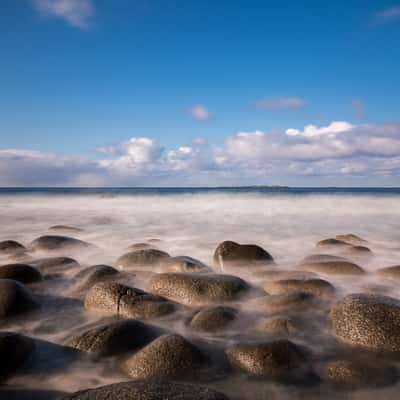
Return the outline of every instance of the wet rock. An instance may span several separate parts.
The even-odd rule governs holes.
[[[396,352],[400,351],[400,301],[391,297],[360,293],[346,296],[333,307],[330,313],[334,332],[340,339],[351,344],[362,346],[375,350],[385,352]]]
[[[231,241],[224,241],[217,246],[214,255],[214,261],[215,265],[222,269],[226,267],[238,265],[239,266],[243,265],[247,266],[257,264],[269,264],[273,263],[273,257],[265,250],[261,247],[253,244],[241,244]]]
[[[304,280],[296,279],[285,279],[287,280],[282,280],[270,282],[265,283],[263,287],[267,293],[275,295],[283,294],[287,294],[293,292],[303,292],[312,294],[316,296],[326,297],[330,297],[334,294],[335,290],[333,286],[328,282],[324,280],[320,279],[308,279]]]
[[[286,337],[297,333],[299,329],[295,323],[292,318],[286,317],[281,317],[277,317],[267,318],[263,318],[257,321],[255,328],[257,332],[275,336]]]
[[[104,325],[87,331],[69,340],[66,345],[84,352],[99,356],[112,356],[125,353],[136,350],[146,345],[158,336],[158,332],[156,328],[136,320],[124,320]]]
[[[118,258],[115,264],[119,268],[136,268],[153,266],[158,265],[162,259],[169,258],[169,254],[160,250],[152,249],[146,249],[142,250],[138,250],[129,252]]]
[[[67,257],[46,257],[48,258],[43,258],[30,261],[29,264],[39,269],[43,273],[56,272],[60,272],[64,270],[68,270],[76,267],[80,264],[75,260],[71,258]]]
[[[262,343],[242,344],[236,344],[226,349],[226,353],[232,365],[241,370],[251,375],[272,379],[283,380],[289,378],[290,374],[304,368],[307,364],[307,358],[305,352],[298,346],[289,340],[281,339],[282,340],[271,341]]]
[[[49,230],[54,231],[72,232],[82,232],[83,230],[83,229],[72,226],[64,225],[56,225],[49,227]]]
[[[88,292],[85,299],[85,305],[86,309],[113,315],[119,315],[128,318],[147,319],[159,317],[170,313],[175,310],[175,306],[164,298],[147,293],[139,289],[130,287],[114,282],[104,282],[93,285]]]
[[[165,258],[160,261],[159,268],[161,272],[173,272],[196,273],[201,273],[203,272],[208,273],[213,271],[200,261],[196,259],[190,257],[184,256],[179,256],[175,257]]]
[[[332,238],[328,238],[320,241],[317,243],[317,247],[344,247],[351,246],[350,244],[342,240],[340,240]]]
[[[158,382],[152,381],[148,382],[138,381],[132,381],[130,382],[123,382],[78,392],[65,396],[60,400],[229,400],[225,395],[208,388],[198,385],[186,384],[171,382]]]
[[[205,356],[192,344],[180,335],[173,334],[164,335],[155,340],[144,348],[127,359],[123,367],[130,377],[137,379],[149,379],[182,378],[193,373],[195,369],[205,364],[206,360]]]
[[[11,317],[30,311],[36,308],[38,304],[29,290],[22,284],[14,280],[6,279],[0,279],[0,319],[4,318]]]
[[[336,239],[342,241],[347,242],[353,244],[362,244],[367,243],[367,241],[357,235],[353,234],[343,234],[341,235],[336,235]]]
[[[78,282],[80,289],[87,289],[99,282],[114,278],[119,275],[119,271],[112,267],[107,265],[94,265],[81,271],[75,275],[75,278]]]
[[[340,262],[344,261],[346,262],[350,261],[343,257],[327,254],[315,254],[308,256],[303,259],[302,264],[316,263],[325,262]]]
[[[301,267],[305,270],[322,274],[331,275],[362,275],[366,273],[361,267],[356,264],[350,262],[344,261],[328,261],[326,262],[316,262],[307,264],[303,264]]]
[[[237,312],[234,308],[225,306],[216,306],[203,309],[196,313],[191,320],[189,324],[190,327],[195,330],[212,332],[222,330],[226,328],[235,320],[237,316]]]
[[[153,275],[148,282],[147,288],[150,292],[173,300],[179,303],[190,305],[230,301],[238,299],[244,293],[248,287],[245,281],[237,277],[229,275],[222,275],[214,274],[210,275],[200,274],[167,273]]]
[[[398,379],[398,375],[395,368],[385,363],[376,360],[372,363],[364,360],[337,359],[326,362],[321,368],[320,376],[326,381],[333,385],[346,389],[356,389],[364,387],[376,388],[381,387],[395,383]]]
[[[14,373],[30,356],[34,348],[34,341],[30,338],[14,332],[0,332],[0,383]]]
[[[19,282],[27,284],[37,282],[42,280],[42,276],[40,272],[32,266],[25,264],[21,264],[15,263],[17,264],[10,264],[4,265],[0,267],[0,279],[10,279],[15,280]]]
[[[396,279],[400,279],[400,265],[396,265],[394,266],[386,267],[378,270],[375,272],[379,275],[386,278]]]
[[[347,247],[344,253],[346,254],[358,256],[372,255],[372,251],[367,247],[358,245],[356,246]]]
[[[276,270],[270,271],[263,270],[259,271],[253,271],[252,276],[256,278],[272,281],[275,281],[285,279],[310,279],[318,276],[317,274],[309,271],[293,270],[279,270],[281,271]]]
[[[71,237],[52,235],[46,235],[38,238],[31,242],[30,247],[35,251],[56,251],[72,249],[86,249],[92,246],[88,243]]]
[[[0,244],[0,255],[15,255],[24,253],[26,250],[25,246],[24,246],[18,242],[13,240],[7,240],[5,241],[1,241]]]
[[[155,247],[147,243],[136,243],[134,244],[133,244],[128,247],[129,249],[134,251],[138,250],[153,249]]]

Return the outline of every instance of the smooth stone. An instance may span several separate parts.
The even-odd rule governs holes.
[[[130,287],[114,282],[104,282],[96,284],[90,288],[85,298],[85,308],[89,310],[114,315],[118,315],[126,318],[149,319],[163,316],[175,311],[175,306],[164,298],[147,293],[139,289]]]
[[[394,265],[396,266],[392,266],[379,269],[376,272],[377,274],[382,276],[382,277],[394,279],[400,279],[400,265]]]
[[[390,297],[361,293],[348,295],[332,307],[330,314],[334,333],[342,340],[348,343],[369,348],[369,349],[384,352],[400,352],[400,301]]]
[[[54,231],[59,231],[76,232],[82,232],[83,230],[83,229],[72,226],[64,225],[55,225],[50,227],[47,229]]]
[[[92,246],[92,245],[88,243],[81,240],[70,237],[53,235],[45,235],[38,238],[31,242],[30,247],[35,251],[56,251],[70,249],[86,249]]]
[[[343,257],[327,254],[315,254],[307,256],[303,259],[301,264],[317,263],[324,262],[349,262],[349,260]]]
[[[29,262],[29,264],[39,269],[43,273],[54,272],[58,272],[67,269],[73,268],[79,266],[79,263],[75,259],[68,257],[45,257],[47,258],[36,259]]]
[[[189,324],[190,328],[199,331],[205,331],[210,332],[219,331],[227,328],[237,317],[237,312],[234,308],[225,306],[216,306],[203,309],[196,313],[192,318]]]
[[[114,278],[119,275],[119,271],[114,268],[110,266],[100,264],[102,265],[94,265],[84,269],[76,274],[74,278],[77,280],[79,285],[81,289],[87,289],[99,282]]]
[[[273,263],[273,257],[268,252],[258,245],[250,244],[241,244],[231,241],[224,241],[217,246],[213,257],[215,265],[222,269],[225,267],[245,264],[246,266],[254,264],[269,264]]]
[[[24,253],[27,249],[23,245],[16,241],[12,240],[6,240],[0,242],[0,254],[10,255],[14,255]]]
[[[135,251],[137,250],[154,249],[154,246],[152,246],[147,243],[136,243],[129,246],[128,249]]]
[[[169,382],[141,381],[131,381],[129,382],[123,382],[77,392],[63,397],[59,400],[230,400],[225,395],[212,389],[198,385]]]
[[[147,289],[152,293],[162,296],[187,305],[197,305],[236,300],[244,294],[248,288],[246,282],[236,276],[212,274],[213,275],[199,274],[169,273],[154,274],[150,279],[147,285]]]
[[[11,317],[30,311],[38,307],[38,303],[37,303],[29,289],[19,282],[14,280],[6,279],[0,279],[0,319],[4,318]]]
[[[14,332],[0,332],[0,383],[11,375],[29,358],[35,347],[34,342],[31,338]]]
[[[129,376],[135,379],[155,379],[176,378],[183,379],[186,375],[190,375],[198,368],[202,366],[206,363],[206,358],[200,350],[180,335],[174,334],[170,334],[161,336],[127,359],[124,364],[123,368]]]
[[[354,255],[358,256],[359,255],[372,255],[372,251],[367,247],[365,246],[355,245],[350,247],[345,250],[344,254]]]
[[[330,297],[334,294],[335,290],[332,284],[322,279],[308,279],[304,280],[296,279],[287,279],[285,280],[281,280],[270,282],[265,283],[263,287],[266,292],[273,295],[286,294],[294,292],[303,292],[312,294],[316,296],[326,297]]]
[[[162,259],[169,258],[169,254],[163,251],[155,249],[145,249],[143,250],[138,250],[127,253],[118,258],[115,264],[118,268],[134,268],[147,267],[152,266],[159,265]]]
[[[103,357],[106,356],[112,356],[131,352],[145,346],[158,336],[158,332],[155,328],[140,321],[134,320],[124,320],[100,326],[89,330],[69,340],[66,345],[84,352]]]
[[[159,268],[160,272],[171,272],[194,273],[208,273],[212,272],[211,268],[210,268],[198,260],[190,257],[184,256],[179,256],[175,257],[165,258],[160,261]]]
[[[356,264],[350,262],[344,261],[328,261],[326,262],[317,262],[306,264],[300,265],[304,270],[328,275],[362,275],[366,273],[361,267]]]
[[[231,364],[235,367],[249,374],[254,376],[272,379],[286,379],[297,369],[303,369],[307,364],[307,358],[305,352],[298,346],[292,342],[286,339],[280,339],[280,340],[264,342],[264,343],[237,344],[227,348],[226,353]]]
[[[296,325],[291,318],[287,317],[283,317],[277,316],[278,317],[263,318],[257,321],[256,324],[255,329],[257,332],[271,335],[275,336],[286,337],[295,334],[299,330]]]
[[[42,280],[42,276],[40,272],[35,268],[26,264],[22,264],[17,263],[11,264],[4,265],[0,267],[0,279],[10,279],[15,280],[19,282],[27,284],[37,282]]]
[[[343,234],[339,235],[336,235],[335,239],[353,244],[360,244],[367,243],[367,241],[359,236],[354,234]]]
[[[318,275],[315,273],[307,271],[295,270],[279,270],[281,271],[274,270],[272,271],[263,270],[259,271],[255,271],[251,274],[256,278],[272,281],[287,279],[308,279],[317,277]]]
[[[328,238],[320,241],[317,243],[317,247],[345,247],[350,246],[352,245],[344,241],[332,238]]]

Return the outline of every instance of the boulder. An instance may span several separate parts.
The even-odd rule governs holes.
[[[30,261],[29,264],[39,269],[43,273],[56,272],[60,272],[64,270],[68,270],[75,267],[79,266],[79,263],[74,259],[67,257],[47,257]]]
[[[331,284],[325,280],[321,279],[307,279],[303,280],[299,279],[287,279],[285,280],[281,280],[269,282],[265,283],[263,287],[268,294],[276,295],[283,294],[287,294],[293,292],[303,292],[312,294],[316,296],[326,297],[330,297],[334,294],[335,290]]]
[[[231,324],[237,317],[237,312],[234,308],[225,306],[216,306],[203,309],[196,313],[192,318],[189,325],[192,329],[200,331],[206,331],[210,332],[223,330]]]
[[[160,272],[172,272],[195,273],[208,273],[212,272],[211,268],[210,268],[198,260],[190,257],[184,256],[178,256],[176,257],[164,258],[160,261],[159,268]]]
[[[123,367],[129,376],[137,380],[148,379],[155,379],[159,380],[167,378],[177,378],[182,379],[186,376],[194,372],[195,369],[204,365],[207,360],[200,350],[180,335],[174,334],[162,335],[138,352],[134,354],[126,360]]]
[[[346,296],[333,307],[330,313],[334,332],[340,339],[348,343],[366,347],[370,349],[385,352],[400,352],[400,301],[391,297],[360,293]]]
[[[31,292],[22,284],[14,280],[6,279],[0,279],[0,319],[11,317],[30,311],[36,308],[38,305]]]
[[[158,332],[155,328],[140,321],[134,320],[124,320],[100,326],[89,330],[69,340],[66,345],[84,352],[99,356],[112,356],[131,352],[145,346],[158,336]]]
[[[92,246],[88,243],[81,240],[70,237],[53,235],[46,235],[38,238],[31,242],[30,246],[32,250],[37,251],[58,251],[72,249],[87,249]]]
[[[139,289],[130,287],[114,282],[102,282],[91,287],[86,296],[85,301],[85,305],[86,309],[112,315],[117,315],[128,318],[149,319],[159,317],[170,313],[175,310],[175,306],[162,297],[147,293]]]
[[[353,234],[349,233],[351,234],[346,234],[336,235],[335,239],[353,244],[362,244],[367,243],[367,241],[359,236],[354,234]]]
[[[255,328],[257,332],[274,336],[285,337],[292,335],[298,332],[298,328],[291,317],[284,317],[276,316],[278,317],[263,318],[257,321]]]
[[[252,277],[265,280],[272,281],[291,279],[307,279],[314,278],[318,276],[317,274],[309,271],[293,270],[259,270],[252,273]]]
[[[301,264],[317,263],[330,261],[339,262],[343,261],[347,262],[350,261],[343,257],[327,254],[314,254],[308,256],[303,259]]]
[[[56,225],[49,227],[49,230],[54,231],[73,232],[82,232],[83,230],[83,229],[72,226],[66,225]]]
[[[320,241],[317,243],[317,247],[345,247],[350,246],[352,245],[342,240],[340,240],[332,238],[328,238]]]
[[[129,382],[123,382],[77,392],[63,397],[59,400],[229,400],[225,395],[203,386],[171,382],[139,381],[133,381]]]
[[[356,264],[346,261],[328,261],[326,262],[316,262],[300,265],[304,270],[318,273],[328,275],[362,275],[366,273],[361,267]]]
[[[344,254],[352,256],[370,256],[372,255],[372,251],[367,247],[365,246],[355,245],[345,249]]]
[[[77,273],[74,278],[77,280],[78,284],[81,289],[87,289],[99,282],[114,278],[119,275],[119,271],[112,267],[107,265],[93,265]]]
[[[155,249],[145,249],[143,250],[138,250],[129,252],[118,258],[115,264],[119,268],[139,268],[153,266],[158,266],[161,260],[170,257],[168,253]]]
[[[148,282],[147,288],[150,292],[173,300],[188,305],[197,305],[236,300],[244,293],[248,287],[245,281],[237,277],[229,275],[208,274],[161,273],[153,275]]]
[[[42,276],[40,272],[35,268],[29,265],[16,263],[17,264],[10,264],[4,265],[0,267],[0,279],[11,279],[23,283],[27,284],[37,282],[42,280]]]
[[[134,251],[138,250],[153,249],[155,247],[147,243],[134,243],[128,247],[129,249]]]
[[[400,279],[400,265],[394,265],[396,266],[392,266],[379,269],[375,272],[379,275],[386,278],[396,279]]]
[[[0,242],[0,255],[16,255],[24,253],[26,250],[25,246],[24,246],[18,242],[13,240],[6,240]]]

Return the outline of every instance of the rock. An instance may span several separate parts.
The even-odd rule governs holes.
[[[0,254],[3,255],[16,255],[24,253],[26,249],[23,245],[16,241],[12,240],[7,240],[5,241],[1,241],[0,244]]]
[[[71,226],[65,225],[56,225],[49,227],[49,230],[56,231],[73,232],[82,232],[83,230],[83,229]]]
[[[123,382],[87,390],[81,391],[65,396],[60,400],[229,400],[225,395],[203,386],[171,382],[158,382],[152,381],[148,382],[138,381],[133,381],[129,382]]]
[[[197,273],[203,273],[201,272],[209,273],[213,271],[200,261],[190,257],[184,256],[178,256],[176,257],[165,258],[160,261],[159,268],[161,272],[174,272]]]
[[[305,352],[299,346],[288,340],[282,339],[280,340],[250,344],[237,344],[227,348],[226,353],[231,364],[237,368],[251,375],[272,379],[285,379],[297,369],[303,369],[307,364],[307,358]]]
[[[336,235],[336,238],[337,240],[347,242],[353,244],[361,244],[366,243],[368,242],[364,239],[354,234],[343,234],[341,235]]]
[[[380,269],[379,269],[375,272],[379,275],[386,278],[396,279],[400,279],[400,265],[397,265],[393,266],[387,267]]]
[[[155,328],[140,321],[134,320],[124,320],[104,325],[87,331],[69,340],[66,345],[73,348],[98,356],[112,356],[134,351],[146,345],[158,336],[158,332]]]
[[[268,294],[278,295],[281,294],[287,294],[293,292],[303,292],[312,294],[316,296],[326,297],[330,297],[334,294],[335,290],[333,286],[328,282],[324,280],[320,279],[308,279],[304,280],[296,279],[285,279],[287,280],[282,280],[270,282],[265,283],[263,287]]]
[[[400,351],[400,301],[391,297],[368,294],[352,294],[345,297],[334,306],[330,312],[334,332],[340,339],[351,344],[362,346],[366,347],[370,349],[385,352],[396,352]]]
[[[281,271],[275,270],[271,271],[263,270],[258,271],[254,271],[252,274],[255,278],[267,280],[271,281],[275,281],[285,279],[311,279],[319,276],[315,273],[307,271],[295,270],[279,270]]]
[[[200,331],[217,331],[222,330],[229,326],[237,317],[237,311],[233,308],[225,306],[215,306],[207,308],[201,310],[194,315],[189,324],[192,329]]]
[[[136,243],[134,244],[133,244],[128,247],[129,249],[134,251],[138,250],[153,249],[154,249],[154,246],[152,246],[147,243]]]
[[[236,300],[245,292],[248,287],[245,281],[237,277],[229,275],[222,275],[214,274],[210,275],[200,274],[167,273],[153,275],[148,282],[147,288],[150,292],[173,300],[188,305],[197,305]]]
[[[147,249],[143,250],[140,250],[129,252],[118,258],[115,265],[119,268],[137,268],[153,266],[157,265],[158,266],[161,260],[170,257],[169,254],[160,250],[152,249]]]
[[[6,279],[0,279],[0,319],[10,317],[33,310],[38,306],[38,304],[29,290],[22,284],[14,280]]]
[[[79,266],[79,263],[75,260],[71,258],[67,257],[46,257],[48,258],[43,258],[30,261],[29,264],[39,269],[43,273],[54,272],[58,272],[70,269]]]
[[[37,282],[42,280],[42,275],[38,270],[31,266],[26,264],[20,264],[10,264],[4,265],[0,267],[0,279],[10,279],[15,280],[19,282],[29,284],[27,283],[32,283]]]
[[[231,241],[224,241],[218,245],[214,253],[214,263],[223,270],[224,267],[235,266],[244,266],[264,264],[269,264],[273,263],[273,257],[265,250],[259,246],[252,244],[241,244]]]
[[[385,363],[380,362],[377,360],[370,362],[346,359],[336,359],[327,362],[321,367],[320,375],[323,379],[332,384],[343,388],[354,389],[365,387],[371,387],[376,388],[392,384],[396,382],[399,377],[395,368]]]
[[[357,246],[353,246],[346,248],[344,254],[354,255],[359,256],[372,255],[372,251],[367,247],[358,245]]]
[[[304,258],[301,264],[317,263],[324,262],[329,262],[333,261],[336,262],[340,262],[344,261],[346,262],[350,261],[343,257],[327,254],[314,254]]]
[[[325,239],[320,241],[317,243],[317,247],[343,247],[352,246],[348,243],[347,243],[344,241],[332,238],[328,238],[330,239]]]
[[[305,270],[322,274],[331,275],[362,275],[366,273],[361,267],[356,264],[350,262],[344,261],[328,261],[326,262],[316,262],[307,264],[303,264],[301,267]]]
[[[79,272],[75,275],[75,278],[78,282],[80,289],[87,289],[99,282],[114,278],[119,275],[119,271],[112,267],[107,265],[94,265]]]
[[[30,247],[35,251],[56,251],[72,249],[86,249],[92,246],[88,243],[71,237],[51,235],[46,235],[38,238],[31,242]]]
[[[128,318],[147,319],[159,317],[170,313],[175,310],[175,306],[161,297],[147,293],[139,289],[130,287],[114,282],[104,282],[93,285],[88,292],[85,299],[85,305],[86,309],[113,315],[117,315]]]
[[[34,341],[30,338],[14,332],[0,332],[0,382],[7,378],[15,372],[30,356],[34,348]]]
[[[286,337],[291,335],[297,333],[299,329],[298,329],[296,325],[291,318],[287,317],[273,317],[271,318],[263,318],[257,321],[255,328],[257,332],[271,335],[275,336]]]
[[[124,369],[131,378],[138,379],[154,379],[177,378],[181,379],[186,375],[193,373],[195,369],[205,364],[206,360],[205,356],[193,345],[180,335],[174,334],[168,334],[160,337],[152,342],[144,348],[127,359],[124,365]]]

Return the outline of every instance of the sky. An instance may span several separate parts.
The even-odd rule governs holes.
[[[378,0],[317,1],[259,0],[202,0],[0,0],[0,186],[197,186],[242,185],[339,186],[400,186],[400,1]]]

